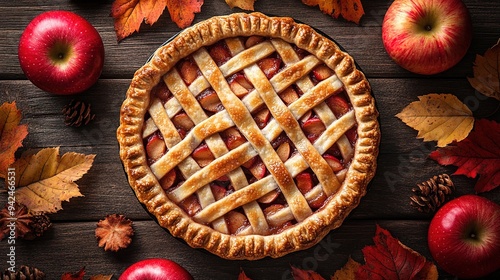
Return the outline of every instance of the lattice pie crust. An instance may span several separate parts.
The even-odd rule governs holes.
[[[117,132],[121,157],[131,186],[139,200],[173,236],[182,238],[192,247],[203,248],[226,259],[256,259],[268,256],[276,257],[314,245],[330,231],[340,225],[353,208],[357,206],[375,172],[379,140],[378,116],[368,81],[356,68],[352,58],[331,41],[304,24],[298,24],[289,18],[269,17],[259,13],[237,14],[211,18],[184,30],[170,42],[157,50],[150,61],[135,73],[121,109],[120,126]]]

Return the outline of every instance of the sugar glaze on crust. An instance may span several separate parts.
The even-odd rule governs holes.
[[[356,207],[366,192],[368,183],[374,176],[380,136],[378,116],[370,86],[363,73],[356,69],[353,59],[339,48],[335,43],[314,31],[311,27],[294,22],[291,18],[269,17],[259,13],[237,13],[230,15],[211,18],[186,29],[180,33],[170,42],[156,51],[149,62],[135,72],[121,109],[120,120],[117,136],[120,147],[120,155],[131,186],[140,202],[154,215],[161,226],[168,229],[172,235],[183,239],[192,247],[205,249],[223,258],[230,259],[258,259],[268,256],[275,258],[291,252],[308,248],[316,244],[332,229],[339,227],[350,211]],[[145,119],[151,100],[150,91],[181,59],[191,55],[203,46],[209,46],[224,38],[257,35],[273,38],[279,38],[311,53],[333,70],[343,86],[353,108],[357,129],[358,138],[354,148],[354,155],[344,180],[336,191],[320,209],[311,213],[299,213],[306,210],[296,206],[297,215],[304,215],[304,219],[279,234],[263,235],[256,234],[240,235],[225,234],[201,223],[197,223],[169,198],[160,185],[148,162],[142,138]]]

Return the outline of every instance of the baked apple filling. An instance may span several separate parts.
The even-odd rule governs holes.
[[[203,48],[177,62],[151,91],[150,103],[142,135],[148,164],[168,198],[175,203],[196,222],[207,225],[220,232],[233,235],[258,234],[262,235],[277,234],[303,220],[319,209],[339,190],[352,160],[357,139],[357,125],[353,108],[342,84],[332,69],[308,52],[282,40],[256,36],[225,39]],[[221,75],[224,80],[215,84],[210,83],[214,75]],[[294,206],[287,202],[294,201]]]
[[[340,49],[336,43],[307,26],[287,17],[271,17],[258,13],[236,13],[230,15],[213,17],[185,29],[164,45],[158,48],[147,63],[135,72],[120,112],[120,125],[117,132],[121,158],[131,186],[138,199],[155,218],[159,225],[194,248],[203,248],[225,259],[258,259],[269,256],[274,258],[315,245],[330,231],[340,226],[366,193],[368,184],[375,174],[380,136],[377,111],[369,83],[362,72],[357,69],[352,57]]]

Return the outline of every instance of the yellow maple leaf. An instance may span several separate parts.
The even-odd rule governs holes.
[[[45,148],[35,154],[28,152],[24,153],[19,160],[15,162],[10,166],[14,171],[16,175],[16,201],[21,204],[25,205],[31,212],[38,213],[54,213],[62,209],[61,202],[66,201],[73,197],[82,196],[75,181],[79,179],[89,170],[92,165],[95,155],[87,155],[71,152],[66,153],[61,157],[59,154],[59,148]]]
[[[473,126],[474,120],[472,113],[468,107],[464,104],[455,96],[451,94],[427,94],[429,95],[419,96],[419,101],[412,102],[399,113],[395,115],[408,125],[418,131],[417,138],[423,138],[424,141],[437,141],[438,147],[443,147],[454,141],[460,141],[467,137]]]
[[[477,90],[486,96],[494,98],[500,101],[500,74],[499,70],[500,64],[500,38],[496,44],[485,52],[484,56],[477,55],[474,64],[473,69],[474,77],[472,78],[468,77],[470,84]]]
[[[22,142],[28,133],[27,124],[19,125],[22,116],[20,110],[18,110],[15,102],[11,103],[3,103],[0,107],[0,177],[5,178],[8,166],[15,161],[15,153],[18,148],[22,146]]]
[[[255,0],[225,0],[229,7],[232,8],[236,7],[246,10],[254,11],[254,6]]]

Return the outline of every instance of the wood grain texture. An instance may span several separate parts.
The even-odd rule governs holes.
[[[133,74],[164,41],[180,31],[165,13],[154,26],[142,25],[141,31],[118,43],[113,27],[113,20],[109,15],[112,1],[82,1],[48,0],[4,1],[0,6],[0,102],[16,101],[24,116],[22,122],[28,124],[29,133],[20,152],[28,149],[61,146],[61,153],[71,151],[97,155],[93,167],[78,183],[84,197],[73,198],[69,203],[63,203],[64,210],[51,216],[53,227],[42,238],[32,241],[17,240],[16,247],[17,264],[34,265],[46,272],[50,279],[58,279],[63,272],[76,271],[85,265],[89,274],[119,274],[134,261],[150,257],[166,257],[181,263],[198,279],[236,279],[241,267],[254,279],[291,279],[290,264],[308,269],[315,269],[326,278],[344,265],[349,255],[362,262],[361,248],[371,244],[377,223],[386,228],[404,243],[430,259],[426,237],[427,227],[432,215],[420,213],[408,204],[412,186],[438,174],[455,172],[455,167],[443,167],[426,157],[435,147],[435,143],[424,143],[416,137],[417,133],[394,116],[420,95],[431,93],[453,93],[472,109],[475,117],[500,120],[497,101],[483,97],[470,86],[466,78],[472,75],[472,64],[476,54],[482,54],[498,40],[500,27],[500,7],[497,0],[464,0],[471,13],[474,35],[472,44],[465,58],[455,67],[441,74],[429,77],[412,74],[397,66],[386,54],[381,41],[381,26],[384,15],[391,2],[379,0],[363,1],[365,14],[359,26],[321,13],[318,9],[301,4],[299,0],[256,0],[255,9],[268,14],[292,17],[315,27],[332,38],[351,54],[370,81],[380,114],[382,138],[377,172],[369,187],[369,192],[340,228],[332,232],[319,244],[308,250],[291,254],[279,259],[267,259],[256,261],[227,261],[200,250],[194,250],[159,227],[138,202],[129,186],[119,158],[115,131],[119,124],[119,109]],[[105,64],[101,78],[94,86],[79,96],[56,96],[43,92],[27,81],[21,70],[17,57],[18,40],[28,22],[39,13],[54,9],[64,9],[74,11],[89,20],[102,35],[106,53]],[[124,214],[133,220],[136,234],[130,247],[118,253],[105,252],[98,247],[94,236],[95,224],[106,215],[114,213]],[[61,109],[74,98],[89,102],[97,117],[89,126],[78,128],[64,126]],[[223,0],[205,1],[201,13],[196,15],[195,23],[213,16],[239,11],[228,7]],[[456,196],[473,192],[474,180],[459,176],[452,176],[457,187]],[[10,244],[0,241],[0,270],[6,269]],[[500,203],[500,188],[482,195]],[[454,279],[441,271],[441,279]],[[0,201],[6,201],[6,194],[1,194]]]

